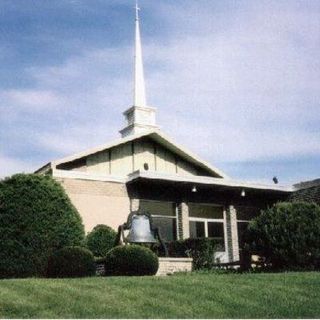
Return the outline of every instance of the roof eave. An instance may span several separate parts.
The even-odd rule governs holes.
[[[223,186],[233,188],[253,189],[258,190],[273,191],[286,193],[290,193],[295,190],[290,186],[269,185],[251,182],[235,180],[231,179],[223,179],[201,176],[184,176],[174,175],[160,174],[153,172],[141,171],[139,170],[134,172],[128,176],[127,183],[135,181],[139,179],[160,180],[166,181],[181,182],[192,183],[197,184],[219,186]]]

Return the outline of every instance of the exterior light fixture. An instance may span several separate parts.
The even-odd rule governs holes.
[[[191,191],[194,193],[198,192],[197,191],[197,190],[196,186],[193,186]]]
[[[242,189],[241,193],[241,197],[245,197],[246,195],[246,193],[244,189]]]

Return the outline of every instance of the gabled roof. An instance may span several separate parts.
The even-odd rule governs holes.
[[[216,175],[221,178],[229,178],[226,174],[217,168],[204,161],[198,157],[188,150],[174,142],[173,140],[158,130],[152,130],[150,131],[146,131],[142,133],[128,136],[124,138],[118,139],[107,144],[102,145],[98,147],[94,148],[60,159],[51,162],[50,168],[54,168],[59,164],[71,162],[102,151],[124,144],[128,142],[136,140],[143,137],[148,137],[150,138],[187,161],[194,164],[210,173]],[[41,168],[40,169],[35,172],[39,172]]]

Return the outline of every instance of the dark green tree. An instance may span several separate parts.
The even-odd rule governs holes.
[[[17,277],[40,276],[45,275],[48,257],[56,250],[68,246],[81,245],[84,240],[84,230],[80,216],[75,208],[70,201],[60,184],[48,176],[29,174],[18,174],[0,181],[0,277]]]
[[[270,208],[265,210],[249,224],[247,236],[247,241],[251,249],[256,252],[265,257],[270,264],[275,268],[284,268],[288,269],[297,268],[310,268],[312,269],[320,267],[320,207],[314,203],[300,202],[285,202],[277,204]]]

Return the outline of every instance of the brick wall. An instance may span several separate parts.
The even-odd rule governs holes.
[[[182,202],[178,204],[178,239],[184,239],[189,238],[190,234],[189,229],[189,209],[187,203],[183,202]]]
[[[90,231],[98,224],[105,224],[116,230],[120,224],[122,224],[127,221],[128,214],[130,213],[131,205],[125,184],[119,183],[87,180],[64,178],[56,178],[64,188],[70,199],[78,211],[82,218],[86,231]]]
[[[238,238],[237,217],[237,212],[234,206],[231,205],[227,208],[226,212],[226,216],[227,246],[227,250],[230,263],[231,262],[240,260],[239,259],[239,243]]]

